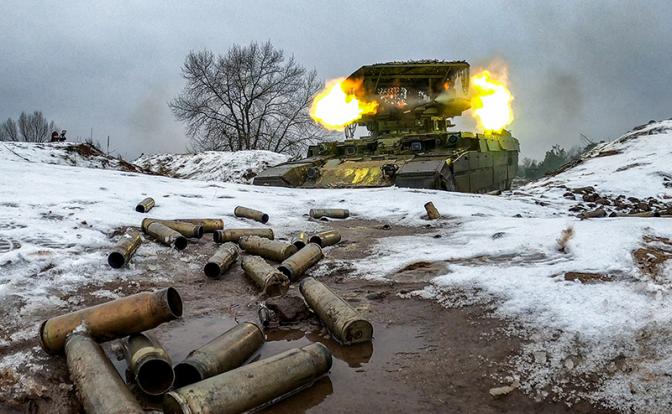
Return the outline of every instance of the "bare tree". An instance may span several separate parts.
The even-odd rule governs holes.
[[[233,45],[224,55],[216,56],[209,50],[188,53],[182,71],[186,84],[181,94],[168,104],[177,119],[184,122],[194,150],[224,150],[233,151],[251,149],[262,149],[298,155],[309,144],[323,139],[328,133],[311,120],[308,111],[311,99],[321,86],[314,71],[309,71],[295,62],[293,57],[286,58],[283,50],[275,49],[270,42],[260,44],[253,42],[246,46]]]
[[[12,118],[8,118],[7,120],[0,125],[0,141],[18,141],[19,137],[17,123]]]
[[[21,113],[18,120],[18,124],[20,135],[22,140],[28,142],[46,142],[50,137],[51,132],[57,129],[53,121],[49,122],[47,120],[44,116],[41,111],[34,111],[31,115],[24,112]]]

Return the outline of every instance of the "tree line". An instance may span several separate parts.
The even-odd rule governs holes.
[[[10,118],[0,124],[0,141],[46,142],[50,140],[52,132],[58,130],[54,121],[48,121],[41,111],[36,111],[29,113],[22,111],[17,120]]]
[[[557,144],[552,146],[552,148],[546,152],[544,159],[540,161],[533,160],[529,158],[524,158],[518,169],[518,175],[525,178],[532,179],[536,179],[541,177],[558,169],[563,165],[576,159],[580,158],[583,153],[593,148],[596,144],[590,143],[585,146],[575,146],[567,150]]]

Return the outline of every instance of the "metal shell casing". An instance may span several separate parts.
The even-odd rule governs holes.
[[[246,236],[256,236],[266,238],[272,240],[274,239],[274,234],[272,229],[268,228],[241,228],[235,229],[218,230],[213,233],[213,240],[217,243],[222,243],[231,241],[237,243],[241,237]]]
[[[143,410],[99,345],[85,333],[77,332],[69,335],[64,345],[68,369],[72,380],[78,391],[84,411],[88,413],[105,414],[144,414]]]
[[[241,206],[237,206],[234,210],[234,215],[237,217],[247,218],[263,223],[267,223],[269,219],[269,215],[260,211],[253,209]]]
[[[113,268],[120,268],[128,263],[143,241],[140,233],[134,230],[129,230],[122,236],[108,256],[108,264]]]
[[[126,360],[136,383],[143,392],[149,395],[161,395],[168,391],[173,385],[175,377],[170,357],[166,351],[156,338],[146,333],[137,333],[129,336],[124,343]]]
[[[321,247],[325,247],[337,244],[341,241],[341,234],[334,230],[327,231],[321,232],[310,237],[310,243],[316,243]]]
[[[178,250],[183,250],[187,245],[187,239],[177,231],[172,229],[161,223],[157,222],[151,222],[144,231],[161,243],[168,246],[174,247]]]
[[[433,204],[432,202],[428,202],[424,205],[425,211],[426,209],[428,219],[433,220],[435,220],[441,218],[441,216],[438,210]]]
[[[303,388],[311,385],[319,378],[328,372],[332,364],[332,356],[328,349],[319,342],[304,347],[292,349],[273,356],[218,375],[188,386],[167,393],[162,401],[165,414],[228,413],[241,413],[271,402],[275,402]]]
[[[334,338],[339,342],[345,345],[371,341],[373,334],[373,328],[370,322],[365,319],[344,300],[337,295],[322,283],[311,277],[307,277],[300,282],[300,290],[306,302],[315,312],[327,327]]]
[[[213,233],[217,230],[224,230],[224,223],[222,219],[208,218],[203,218],[201,219],[173,219],[174,221],[178,221],[185,222],[202,226],[203,232],[206,233]]]
[[[309,243],[309,237],[306,232],[301,232],[292,238],[291,243],[296,246],[298,250],[302,249],[305,245]]]
[[[290,282],[287,276],[266,262],[262,257],[247,255],[241,258],[241,266],[247,276],[269,296],[277,296],[285,294],[288,290]]]
[[[220,246],[214,254],[208,261],[204,267],[204,273],[211,278],[220,278],[224,272],[226,272],[237,259],[239,254],[239,249],[237,245],[231,242],[227,242]]]
[[[309,214],[311,218],[318,219],[323,217],[343,219],[348,218],[350,214],[348,209],[310,209]]]
[[[203,227],[199,224],[195,224],[184,221],[174,220],[165,220],[157,219],[147,218],[142,220],[141,225],[143,231],[147,232],[148,227],[153,223],[160,223],[169,228],[176,231],[185,237],[192,238],[201,238],[204,232]]]
[[[288,276],[291,281],[297,280],[300,276],[304,274],[306,270],[314,265],[324,257],[321,247],[315,243],[308,243],[305,247],[282,262],[278,268],[281,272]]]
[[[155,205],[155,202],[153,198],[148,197],[143,200],[137,204],[135,208],[136,212],[145,213],[149,212]]]
[[[297,248],[292,244],[286,242],[266,239],[256,236],[244,236],[239,239],[238,243],[243,250],[247,253],[258,255],[267,259],[281,262],[297,252]]]
[[[240,366],[251,357],[265,342],[264,332],[253,322],[244,322],[228,330],[197,349],[190,352],[186,359],[175,366],[176,380],[176,387],[183,387],[234,369]]]
[[[47,353],[54,354],[62,352],[67,335],[80,325],[84,324],[90,336],[98,342],[121,338],[128,335],[151,329],[165,322],[179,318],[182,314],[182,303],[179,293],[172,287],[153,292],[142,292],[62,315],[49,319],[42,323],[39,330],[39,338],[41,346]]]

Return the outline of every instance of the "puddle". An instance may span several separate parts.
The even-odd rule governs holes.
[[[419,352],[425,345],[421,335],[417,329],[411,326],[399,326],[389,327],[374,325],[375,338],[373,343],[360,344],[349,347],[341,346],[317,327],[306,332],[302,329],[290,328],[280,328],[267,331],[267,341],[248,363],[269,357],[287,350],[319,342],[328,347],[333,357],[333,365],[329,374],[319,379],[310,387],[272,406],[259,410],[265,413],[298,413],[321,412],[326,409],[331,412],[337,412],[344,403],[349,406],[356,402],[361,407],[366,406],[366,399],[374,393],[379,398],[381,394],[389,393],[389,398],[399,398],[398,393],[392,390],[397,387],[393,378],[385,378],[387,373],[399,371],[399,363],[407,353]],[[172,323],[168,329],[157,328],[153,332],[170,354],[174,364],[183,360],[191,350],[209,341],[234,326],[236,322],[230,318],[205,317]],[[112,352],[110,344],[106,344],[105,349],[121,377],[126,379],[126,360],[118,360]],[[142,398],[143,405],[148,408],[160,408],[160,399]]]

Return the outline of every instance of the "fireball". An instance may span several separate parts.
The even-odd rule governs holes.
[[[376,101],[367,102],[356,95],[361,93],[361,82],[341,78],[327,81],[325,88],[314,97],[310,110],[310,115],[312,119],[318,122],[327,129],[337,131],[343,131],[346,126],[360,119],[364,114],[372,114],[376,112],[378,105]]]
[[[477,74],[472,76],[470,80],[472,115],[477,122],[479,128],[485,131],[494,132],[501,132],[504,128],[512,123],[514,118],[512,106],[513,96],[508,87],[506,73],[497,75],[487,70],[483,70]]]

